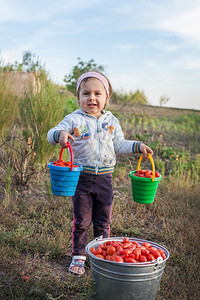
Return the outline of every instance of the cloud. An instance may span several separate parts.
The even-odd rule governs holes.
[[[186,12],[179,14],[178,13],[176,17],[169,18],[169,19],[165,21],[160,23],[160,28],[166,31],[169,31],[174,33],[184,38],[188,38],[200,42],[200,4],[199,7],[197,7]]]
[[[144,66],[151,67],[155,67],[159,64],[155,61],[151,60],[152,61],[144,61],[143,64]]]
[[[142,0],[140,1],[121,2],[112,9],[115,15],[119,16],[121,22],[117,22],[117,30],[150,30],[166,32],[171,32],[183,38],[190,38],[199,42],[200,40],[200,2],[197,0],[189,0],[191,1],[183,0],[170,0],[166,1],[146,0]]]
[[[84,0],[86,1],[78,0],[69,1],[63,0],[56,0],[58,1],[50,0],[37,0],[33,1],[17,0],[9,0],[11,1],[4,0],[0,0],[0,22],[16,22],[21,23],[40,22],[44,22],[58,15],[72,15],[76,14],[80,11],[88,9],[93,7],[103,1],[100,0]]]
[[[115,47],[118,49],[127,51],[126,50],[138,49],[141,47],[139,45],[135,44],[117,44]]]
[[[169,52],[174,52],[180,49],[180,45],[174,43],[170,43],[169,41],[162,39],[156,39],[158,40],[153,40],[150,44],[157,50],[159,50],[164,51],[162,50]]]

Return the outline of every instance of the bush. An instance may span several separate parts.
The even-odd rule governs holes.
[[[30,93],[26,94],[24,98],[20,100],[19,106],[21,119],[21,125],[23,129],[23,135],[26,140],[31,139],[31,145],[32,149],[36,154],[35,160],[43,166],[50,158],[52,154],[55,150],[54,146],[50,145],[47,139],[47,134],[48,130],[58,124],[63,118],[65,97],[63,94],[59,94],[58,88],[55,84],[50,81],[41,82],[41,88],[40,92],[35,95]]]
[[[11,93],[10,91],[10,87],[11,83],[8,79],[9,73],[0,71],[0,134],[2,137],[5,133],[5,129],[6,130],[8,131],[15,118],[17,110],[18,98]]]

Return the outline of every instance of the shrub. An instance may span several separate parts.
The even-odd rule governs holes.
[[[4,136],[6,130],[8,131],[15,118],[17,110],[18,98],[11,93],[10,91],[10,87],[11,83],[8,79],[9,73],[0,71],[0,135]]]
[[[55,84],[50,81],[41,82],[41,88],[40,92],[35,95],[31,93],[25,95],[23,99],[21,99],[19,105],[21,120],[21,125],[23,129],[23,135],[27,141],[31,137],[32,144],[31,146],[36,154],[36,161],[42,165],[44,165],[50,158],[52,154],[55,150],[54,146],[50,145],[47,139],[47,134],[48,130],[58,124],[63,118],[65,97],[63,94],[59,94],[58,88]]]

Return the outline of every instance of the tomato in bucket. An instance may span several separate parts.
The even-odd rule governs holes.
[[[52,191],[53,194],[59,196],[73,196],[75,193],[81,171],[83,170],[83,167],[79,165],[74,165],[73,162],[73,152],[71,144],[67,141],[67,146],[70,150],[71,161],[65,162],[62,160],[62,156],[64,148],[61,148],[59,159],[57,161],[49,163],[48,166],[50,170],[51,185]]]
[[[133,200],[138,203],[147,204],[149,204],[153,202],[157,191],[158,185],[162,177],[159,172],[155,172],[155,167],[153,159],[151,155],[147,153],[147,157],[150,159],[152,166],[152,171],[150,170],[140,170],[140,166],[143,156],[141,156],[138,162],[137,170],[133,171],[129,173],[129,177],[131,178]]]
[[[118,237],[111,237],[107,238],[99,237],[89,243],[86,248],[87,253],[89,256],[93,279],[95,283],[95,300],[103,300],[107,299],[114,300],[120,300],[124,299],[129,300],[155,300],[160,283],[161,278],[163,274],[169,254],[168,250],[163,246],[153,242],[136,238]],[[107,255],[108,250],[112,246],[117,250],[111,255]],[[137,262],[132,259],[133,255],[135,260],[137,255]],[[136,249],[139,249],[139,256],[136,252]],[[126,250],[127,254],[123,254]]]

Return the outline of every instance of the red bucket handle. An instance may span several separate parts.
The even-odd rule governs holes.
[[[71,165],[70,169],[72,172],[73,168],[73,152],[71,144],[68,142],[66,144],[70,151],[71,161]],[[64,148],[61,148],[59,160],[61,161]]]

